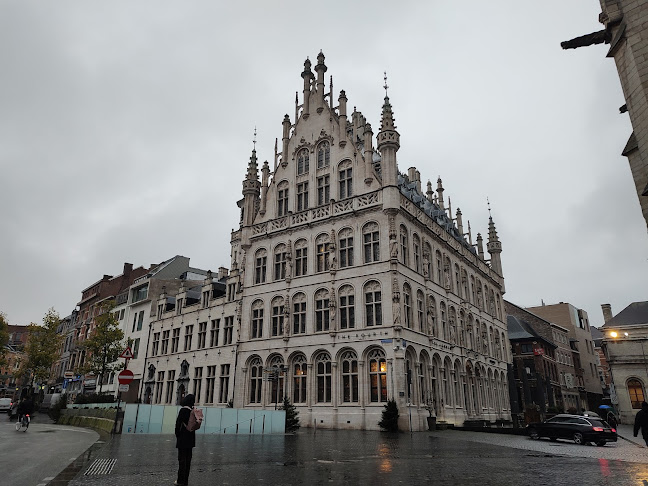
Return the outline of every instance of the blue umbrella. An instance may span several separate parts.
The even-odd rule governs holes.
[[[601,405],[600,404],[599,409],[612,409],[612,407],[608,405]]]

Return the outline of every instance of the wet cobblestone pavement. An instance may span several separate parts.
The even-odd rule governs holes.
[[[648,486],[648,450],[626,441],[604,447],[578,446],[565,442],[533,441],[525,437],[455,431],[391,435],[366,431],[316,431],[304,430],[295,435],[277,436],[238,436],[220,435],[198,436],[193,458],[190,485],[306,484],[360,484],[511,485],[631,485]],[[82,470],[69,486],[92,485],[172,485],[175,479],[177,459],[173,436],[147,435],[118,435],[91,459],[114,459],[114,467],[109,474],[84,476]],[[629,460],[619,460],[627,452]],[[590,457],[577,457],[578,453]]]

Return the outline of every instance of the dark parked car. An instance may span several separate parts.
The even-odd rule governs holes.
[[[603,446],[608,442],[617,442],[617,434],[616,429],[612,427],[600,418],[565,414],[561,414],[553,417],[540,423],[532,423],[527,426],[528,435],[533,439],[538,439],[542,437],[546,437],[554,441],[560,438],[573,440],[577,444],[585,444],[589,442],[594,442],[598,446]]]

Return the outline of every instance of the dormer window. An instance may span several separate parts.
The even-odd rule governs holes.
[[[302,175],[308,173],[309,169],[309,150],[307,148],[301,149],[298,154],[297,161],[297,175]]]
[[[324,168],[329,166],[330,162],[330,143],[327,141],[323,141],[325,142],[320,143],[317,149],[317,168],[319,169]]]

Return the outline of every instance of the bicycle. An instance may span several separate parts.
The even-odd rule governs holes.
[[[30,422],[30,415],[28,414],[24,414],[20,420],[20,417],[18,422],[16,422],[15,427],[16,431],[21,431],[26,432],[29,426]]]

